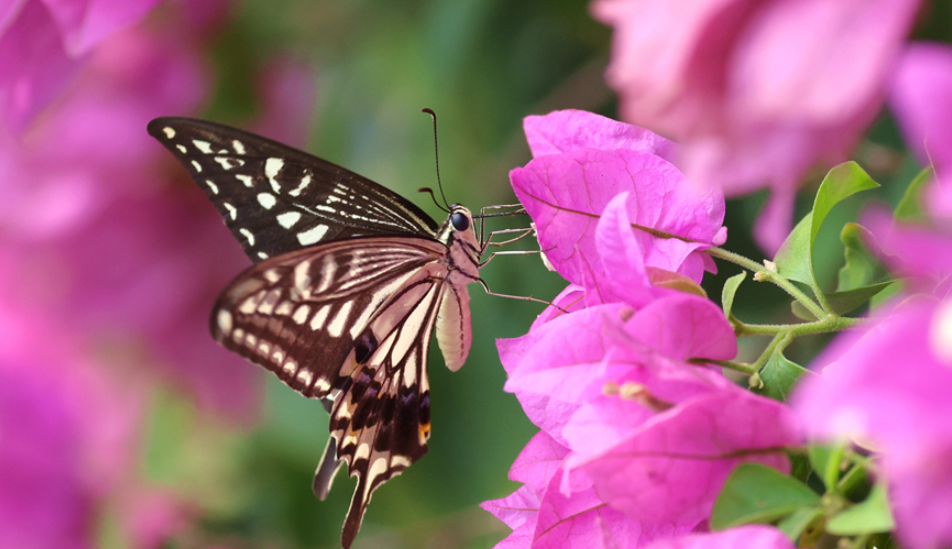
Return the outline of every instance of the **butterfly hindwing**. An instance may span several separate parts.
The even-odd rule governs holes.
[[[412,203],[386,188],[330,162],[262,137],[230,127],[201,120],[169,117],[152,120],[147,130],[179,159],[216,207],[227,225],[252,261],[256,262],[318,243],[364,236],[385,235],[434,236],[438,226],[429,216]]]
[[[367,328],[362,336],[376,341],[376,347],[345,382],[331,412],[331,436],[337,444],[337,458],[346,461],[350,476],[358,476],[357,485],[343,529],[343,544],[348,547],[356,534],[373,491],[389,479],[399,474],[426,453],[430,429],[429,390],[426,367],[429,342],[446,285],[441,277],[428,275],[419,277],[401,289]]]
[[[438,268],[447,248],[438,242],[416,238],[367,237],[330,243],[285,254],[259,263],[240,275],[221,294],[211,314],[212,335],[225,347],[270,370],[291,387],[308,397],[323,398],[349,376],[355,360],[365,360],[372,342],[361,338],[371,336],[364,329],[373,321],[378,328],[395,323],[398,311],[384,307],[415,280],[428,276],[429,269]],[[375,320],[386,309],[389,318]]]

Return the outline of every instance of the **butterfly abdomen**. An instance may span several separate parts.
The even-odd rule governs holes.
[[[467,286],[463,285],[448,284],[441,303],[436,325],[437,339],[447,367],[452,371],[457,371],[465,362],[471,346],[471,321],[469,311],[469,298]]]

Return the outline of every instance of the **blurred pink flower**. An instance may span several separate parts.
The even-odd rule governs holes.
[[[589,304],[629,299],[636,305],[644,301],[645,267],[654,267],[680,273],[699,282],[705,268],[714,268],[708,256],[693,252],[724,243],[727,231],[722,227],[724,204],[720,191],[712,188],[702,189],[689,184],[680,172],[664,158],[674,149],[671,143],[643,129],[581,111],[558,111],[548,115],[527,117],[524,123],[526,135],[535,158],[524,167],[511,170],[510,175],[514,191],[537,226],[540,245],[557,271],[571,282],[600,295]],[[658,236],[648,231],[667,232],[675,238]],[[630,222],[647,229],[624,229]]]
[[[925,205],[936,216],[952,219],[952,157],[952,46],[936,44],[915,43],[907,47],[901,58],[891,89],[890,104],[907,143],[923,165],[933,164],[936,172],[936,182],[927,190]]]
[[[871,240],[867,243],[871,249],[892,272],[902,279],[908,291],[925,293],[940,296],[946,295],[952,286],[952,233],[909,223],[895,223],[890,212],[884,208],[870,207],[861,214],[860,221],[868,229]]]
[[[778,529],[770,526],[762,525],[747,525],[713,533],[699,533],[663,540],[649,545],[646,549],[733,549],[737,548],[752,549],[795,549],[794,545],[788,537]]]
[[[77,73],[86,57],[99,43],[119,29],[139,21],[157,4],[159,0],[10,0],[0,10],[0,122],[16,133],[25,128],[37,114],[51,102]]]
[[[2,546],[29,549],[93,547],[98,509],[110,492],[126,481],[133,468],[140,423],[145,402],[143,384],[133,376],[113,376],[79,354],[55,327],[5,305],[0,310],[0,329],[3,339],[0,349],[0,516],[0,538]]]
[[[208,334],[207,318],[216,294],[248,263],[211,205],[190,181],[171,187],[166,181],[173,170],[184,181],[185,175],[143,129],[155,116],[195,112],[208,86],[206,75],[197,62],[194,44],[187,37],[163,38],[161,32],[137,28],[113,36],[97,49],[68,93],[22,136],[4,135],[4,146],[0,148],[0,185],[7,200],[0,206],[6,238],[2,245],[14,254],[15,271],[9,290],[21,303],[49,315],[71,319],[87,337],[111,341],[127,348],[144,346],[149,361],[173,381],[180,382],[204,404],[237,418],[251,418],[257,408],[260,371],[217,346]],[[273,137],[291,142],[303,143],[313,99],[314,78],[304,67],[280,61],[268,68],[267,86],[262,89],[264,118],[258,123]]]
[[[659,3],[646,0],[597,0],[591,7],[594,17],[614,27],[613,55],[606,77],[620,96],[622,119],[670,136],[683,145],[676,160],[691,180],[718,185],[730,196],[747,193],[766,185],[774,191],[756,227],[755,238],[767,250],[775,251],[791,228],[794,196],[801,178],[816,162],[835,163],[843,161],[880,108],[883,92],[896,56],[912,24],[918,0],[845,0],[840,2],[791,0],[679,0]]]
[[[820,437],[852,437],[882,453],[885,476],[901,542],[912,549],[925,549],[952,544],[952,470],[952,421],[952,400],[948,397],[952,389],[952,300],[937,301],[931,298],[921,297],[905,302],[887,315],[880,317],[866,330],[841,336],[818,361],[829,363],[819,377],[812,378],[794,394],[794,406],[812,433]]]

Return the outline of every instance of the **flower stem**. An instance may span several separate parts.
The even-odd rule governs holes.
[[[828,313],[792,283],[778,273],[752,260],[740,255],[718,247],[713,247],[705,250],[710,256],[732,262],[755,273],[755,280],[768,280],[784,290],[805,307],[818,319],[826,317]]]

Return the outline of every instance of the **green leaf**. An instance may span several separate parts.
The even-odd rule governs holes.
[[[841,292],[869,285],[875,278],[879,263],[869,251],[865,244],[864,237],[868,232],[865,228],[855,223],[847,223],[841,233],[841,240],[845,247],[845,265],[839,270],[837,291]]]
[[[888,502],[885,486],[881,483],[875,486],[867,499],[830,518],[825,528],[828,532],[835,535],[849,536],[891,531],[896,527]]]
[[[807,284],[812,287],[817,287],[812,260],[814,242],[819,229],[832,207],[844,199],[858,192],[879,187],[857,163],[851,161],[839,165],[830,170],[821,184],[814,201],[813,210],[800,221],[784,242],[774,260],[780,274],[786,278]]]
[[[846,291],[826,294],[826,298],[834,312],[839,315],[847,314],[868,301],[874,296],[878,294],[895,282],[891,280]],[[816,318],[801,303],[794,301],[791,305],[793,313],[799,318],[810,321]]]
[[[828,490],[836,486],[839,480],[840,468],[844,453],[844,445],[840,444],[835,446],[819,445],[814,445],[809,448],[809,457],[815,471],[820,476]]]
[[[926,217],[922,207],[921,196],[926,183],[931,180],[934,174],[932,167],[926,167],[918,173],[916,177],[911,181],[897,207],[895,208],[894,215],[897,220],[914,220]]]
[[[725,283],[722,290],[722,306],[726,318],[731,318],[732,307],[736,292],[739,286],[745,279],[747,274],[746,271],[742,271],[742,272],[728,279]]]
[[[795,543],[799,540],[804,531],[812,523],[824,515],[822,508],[816,507],[804,507],[797,510],[779,522],[776,526]]]
[[[761,378],[764,383],[763,387],[754,391],[759,394],[780,401],[785,401],[793,387],[804,374],[813,374],[810,371],[784,357],[782,352],[773,352],[760,373]]]
[[[744,463],[737,467],[728,478],[721,492],[715,502],[710,521],[712,529],[719,530],[750,523],[769,523],[788,515],[804,507],[817,507],[820,502],[820,496],[800,482],[769,467],[758,463]]]

